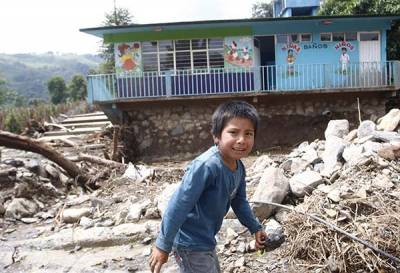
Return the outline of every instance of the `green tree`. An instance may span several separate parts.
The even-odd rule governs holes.
[[[272,1],[270,2],[258,2],[252,5],[252,18],[268,18],[273,17],[273,5]]]
[[[13,106],[18,102],[19,103],[23,101],[23,99],[22,97],[18,95],[16,91],[8,88],[6,85],[6,81],[2,79],[0,79],[0,105],[4,105]]]
[[[87,94],[87,84],[85,78],[81,75],[74,75],[71,80],[71,81],[68,86],[70,97],[73,101],[81,100],[85,99],[85,98]]]
[[[48,82],[47,85],[51,100],[52,103],[57,104],[61,103],[66,101],[68,95],[67,92],[67,88],[65,82],[63,78],[59,76],[54,76],[56,77],[52,77]]]
[[[400,2],[391,0],[343,0],[339,1],[335,0],[328,0],[320,7],[319,15],[392,15],[400,13]],[[397,20],[388,33],[387,40],[387,53],[388,59],[396,60],[400,59],[400,20]]]
[[[105,14],[105,19],[103,23],[104,26],[119,26],[128,25],[132,23],[132,19],[133,17],[130,13],[128,9],[124,8],[117,8],[115,7],[113,11]],[[113,73],[115,68],[114,43],[104,43],[104,39],[100,50],[100,54],[104,61],[100,66],[100,73]]]

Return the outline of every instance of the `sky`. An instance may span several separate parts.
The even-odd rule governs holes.
[[[2,0],[0,11],[0,31],[1,35],[0,52],[9,54],[22,53],[44,53],[49,51],[61,53],[94,54],[98,53],[101,39],[78,31],[82,28],[88,28],[101,26],[106,14],[113,11],[114,0]],[[133,22],[138,24],[205,20],[238,19],[251,17],[251,7],[257,0],[173,0],[116,0],[116,7],[127,8],[134,17]]]

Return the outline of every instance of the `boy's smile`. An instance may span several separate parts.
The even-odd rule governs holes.
[[[248,155],[251,151],[254,144],[254,127],[252,123],[249,119],[245,118],[231,118],[226,124],[221,133],[221,136],[219,137],[214,136],[214,142],[217,144],[223,160],[226,165],[232,170],[236,170],[236,161]]]

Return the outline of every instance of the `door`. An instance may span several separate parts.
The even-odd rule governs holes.
[[[379,32],[359,32],[359,43],[360,79],[360,85],[363,87],[377,86],[381,84],[382,79],[381,70],[381,49],[380,36]]]

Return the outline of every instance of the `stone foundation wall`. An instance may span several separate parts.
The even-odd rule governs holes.
[[[124,155],[130,160],[158,161],[162,160],[189,159],[203,151],[213,144],[210,132],[211,127],[210,123],[212,114],[219,104],[231,98],[194,98],[185,100],[171,100],[140,102],[135,102],[124,108],[124,128],[122,136],[125,148]],[[234,99],[245,100],[254,105],[257,109],[261,118],[261,124],[256,139],[256,143],[253,151],[263,151],[278,146],[292,146],[306,140],[323,139],[323,134],[329,119],[348,119],[352,128],[356,128],[358,123],[358,109],[357,96],[359,100],[362,120],[369,119],[375,121],[385,113],[385,104],[388,97],[382,92],[371,92],[359,93],[325,93],[282,95],[265,95],[254,97],[235,97]]]

